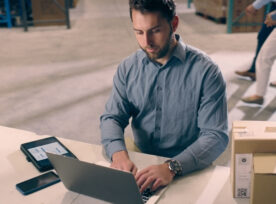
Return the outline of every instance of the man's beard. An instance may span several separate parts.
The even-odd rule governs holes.
[[[170,32],[170,33],[167,40],[166,39],[166,44],[162,47],[160,51],[156,53],[151,53],[147,52],[146,48],[154,48],[154,46],[152,47],[148,46],[144,48],[143,48],[140,46],[142,50],[146,53],[149,59],[153,61],[157,61],[157,59],[164,58],[162,57],[166,56],[170,49],[172,41],[172,37],[173,33],[171,29]]]

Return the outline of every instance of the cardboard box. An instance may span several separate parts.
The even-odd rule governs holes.
[[[55,22],[40,23],[38,22],[33,24],[36,26],[40,26],[59,25],[65,25],[66,23],[65,21],[66,16],[64,12],[57,6],[53,0],[32,0],[32,13],[34,22],[37,21],[43,21],[60,20],[64,20],[63,22]],[[63,8],[65,7],[65,3],[64,0],[57,0],[57,3]]]
[[[232,20],[234,23],[238,18],[237,22],[241,25],[233,25],[232,29],[232,33],[243,32],[258,32],[261,28],[261,24],[264,22],[265,18],[265,8],[263,8],[259,9],[255,16],[249,16],[245,15],[241,18],[239,20],[238,17],[245,11],[246,7],[254,2],[254,0],[233,0],[232,16]],[[194,0],[194,4],[196,11],[197,12],[204,15],[211,17],[212,17],[218,20],[221,19],[226,19],[228,16],[228,0]]]
[[[243,25],[233,25],[232,30],[233,33],[242,32],[258,32],[261,28],[261,24],[264,22],[265,18],[264,19],[265,12],[265,8],[262,8],[257,11],[256,15],[250,16],[245,15],[241,18],[239,19],[238,23],[239,23]],[[254,2],[254,0],[234,0],[233,5],[232,21],[234,21],[239,17],[241,13],[245,11],[246,7]]]
[[[194,3],[196,11],[197,12],[207,16],[212,17],[216,19],[226,18],[226,10],[227,0],[194,0]]]
[[[232,129],[232,144],[231,167],[231,178],[233,194],[233,197],[246,198],[250,198],[250,191],[251,177],[253,161],[253,153],[276,153],[276,122],[272,121],[234,121]]]
[[[276,154],[254,154],[253,159],[253,169],[252,176],[251,191],[252,193],[250,201],[251,204],[275,204],[276,202],[276,195],[275,191],[276,187]]]
[[[71,3],[70,8],[74,8],[77,7],[77,4],[79,0],[71,0]]]

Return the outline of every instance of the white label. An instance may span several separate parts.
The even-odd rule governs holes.
[[[247,133],[250,131],[246,128],[240,128],[234,127],[232,131],[234,133]]]
[[[48,158],[45,152],[54,153],[52,154],[57,154],[59,155],[68,153],[58,142],[54,142],[49,144],[40,146],[33,148],[28,149],[28,150],[34,157],[37,161],[43,160]]]
[[[235,161],[235,197],[244,198],[249,198],[250,196],[251,175],[252,167],[252,161],[253,155],[251,154],[236,154]]]
[[[241,137],[241,138],[245,137],[243,138],[249,137],[253,137],[255,136],[253,131],[246,128],[233,128],[232,132],[236,134],[236,137]]]

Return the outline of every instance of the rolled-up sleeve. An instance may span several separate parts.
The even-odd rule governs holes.
[[[104,114],[100,118],[101,138],[101,142],[104,147],[107,156],[111,159],[113,154],[114,153],[122,150],[126,150],[124,139],[124,128],[128,125],[130,116],[130,110],[128,101],[126,95],[125,76],[124,71],[122,63],[118,68],[113,80],[113,88],[110,96],[106,104]]]
[[[271,0],[257,0],[253,2],[253,7],[258,10],[259,9],[263,7],[265,5],[273,1]]]
[[[199,169],[205,168],[209,165],[224,151],[227,146],[229,140],[228,135],[227,105],[226,93],[225,92],[226,86],[221,73],[218,68],[208,70],[204,77],[203,82],[201,86],[201,93],[199,106],[198,111],[197,122],[199,130],[199,134],[197,140],[182,152],[174,158],[178,160],[182,163],[183,170],[183,174]]]

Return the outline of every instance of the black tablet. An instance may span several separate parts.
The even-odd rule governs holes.
[[[42,172],[45,171],[49,170],[53,168],[45,152],[48,152],[56,154],[63,155],[76,158],[76,156],[67,148],[55,137],[50,137],[48,138],[42,139],[22,144],[20,148],[25,155],[26,155],[28,160],[32,162],[38,170]]]

